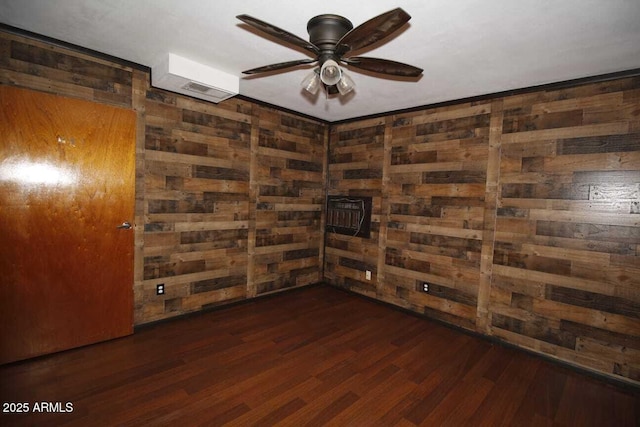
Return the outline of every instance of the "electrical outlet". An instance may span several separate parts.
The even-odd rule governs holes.
[[[422,285],[422,289],[421,287],[422,292],[429,293],[430,289],[430,284],[427,282],[423,282]]]
[[[370,270],[366,270],[365,275],[366,280],[371,280],[372,278],[372,274]]]
[[[165,292],[164,284],[157,284],[156,289],[156,294],[159,295],[163,295]]]

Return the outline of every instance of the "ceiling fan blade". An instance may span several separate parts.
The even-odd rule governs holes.
[[[308,41],[275,26],[245,14],[239,15],[236,18],[249,25],[268,34],[288,43],[302,48],[316,55],[319,53],[319,48]]]
[[[287,68],[294,67],[298,65],[307,64],[311,63],[316,62],[316,59],[300,59],[302,60],[297,60],[280,63],[254,68],[249,70],[243,71],[243,74],[255,74],[273,71],[279,70]]]
[[[337,44],[337,52],[339,56],[349,51],[357,50],[370,45],[389,36],[400,28],[411,19],[411,16],[401,8],[397,8],[373,18],[360,25],[347,33],[342,38]]]
[[[418,77],[423,71],[423,69],[410,65],[390,60],[366,57],[353,57],[348,59],[344,58],[342,60],[351,66],[373,72],[390,75],[409,77]]]

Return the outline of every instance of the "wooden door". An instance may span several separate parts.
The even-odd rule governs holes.
[[[0,85],[0,364],[131,334],[133,325],[133,229],[115,228],[126,221],[133,222],[134,208],[135,146],[135,113],[129,110]]]

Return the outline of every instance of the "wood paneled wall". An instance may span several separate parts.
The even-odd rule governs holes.
[[[382,202],[387,200],[383,195],[383,166],[385,162],[385,138],[386,120],[382,118],[333,127],[330,136],[329,161],[329,195],[367,196],[372,197],[371,231],[369,239],[331,233],[327,233],[325,240],[325,269],[324,276],[330,283],[342,286],[366,295],[375,297],[377,293],[377,283],[384,283],[382,275],[385,270],[380,268],[380,263],[384,261],[384,246],[386,219],[382,214]],[[366,270],[371,271],[372,281],[366,281]]]
[[[1,83],[77,98],[131,108],[133,101],[134,70],[90,55],[74,52],[32,39],[0,31],[0,69]]]
[[[323,205],[326,133],[323,124],[237,100],[215,105],[152,88],[146,95],[144,279],[140,291],[140,318],[152,320],[206,308],[284,289],[319,282],[321,278],[321,214]],[[164,283],[166,292],[161,298],[156,295],[156,285]]]
[[[638,383],[640,373],[640,78],[629,78],[412,112],[332,126],[330,137],[329,194],[374,196],[374,230],[370,239],[328,234],[326,240],[326,277],[331,283],[570,363]],[[365,270],[374,271],[371,282],[365,279]],[[422,291],[422,283],[429,282],[429,294]]]
[[[640,381],[640,180],[640,79],[636,78],[511,97],[504,100],[504,118],[502,123],[499,201],[496,217],[493,276],[489,305],[491,316],[489,333],[520,345],[598,370]]]
[[[255,223],[255,238],[251,238],[252,276],[249,291],[251,295],[259,295],[282,289],[320,282],[322,278],[324,221],[323,212],[326,189],[326,154],[328,137],[326,125],[314,122],[273,110],[262,108],[255,114],[257,121],[252,148],[254,155],[252,180],[253,216]]]
[[[318,282],[322,279],[323,247],[322,219],[326,174],[327,126],[323,123],[236,99],[213,104],[149,87],[149,72],[22,36],[0,31],[0,83],[130,108],[137,110],[136,165],[136,238],[134,298],[136,325],[282,290]],[[165,284],[165,295],[156,295],[156,284]]]

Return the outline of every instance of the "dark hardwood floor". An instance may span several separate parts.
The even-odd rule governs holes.
[[[29,414],[1,414],[0,425],[77,426],[116,425],[266,425],[407,426],[419,425],[608,426],[636,426],[640,417],[640,391],[610,384],[511,348],[503,347],[336,289],[317,286],[139,329],[133,336],[32,360],[0,367],[2,408],[9,409],[9,403],[29,403]],[[42,411],[42,402],[50,402],[54,409],[66,409],[67,402],[72,405],[72,413],[33,413],[34,407]]]

